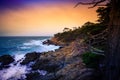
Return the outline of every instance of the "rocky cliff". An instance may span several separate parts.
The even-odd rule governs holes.
[[[67,46],[65,46],[62,48],[55,51],[45,52],[46,53],[41,53],[40,57],[34,60],[31,60],[35,62],[31,67],[33,71],[36,70],[43,70],[47,71],[47,74],[43,76],[38,75],[40,74],[34,73],[30,73],[26,75],[28,77],[25,79],[30,80],[97,80],[93,78],[98,75],[95,74],[95,70],[86,68],[85,64],[82,61],[81,55],[86,51],[87,51],[88,47],[87,46],[83,41],[84,40],[77,40],[71,43]],[[28,63],[30,61],[26,61],[29,60],[26,56],[26,59],[24,60],[22,60]],[[27,57],[29,55],[31,54],[27,54]],[[37,54],[36,56],[38,56]],[[31,57],[33,57],[32,55]],[[23,63],[25,62],[21,62]]]

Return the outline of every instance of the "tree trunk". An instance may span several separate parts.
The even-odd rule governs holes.
[[[111,0],[111,7],[112,9],[110,15],[110,20],[108,28],[109,29],[108,44],[108,49],[106,55],[106,65],[105,63],[106,67],[104,80],[119,80],[120,76],[120,0]]]

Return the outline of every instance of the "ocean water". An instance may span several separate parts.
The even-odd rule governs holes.
[[[6,69],[0,70],[0,80],[16,80],[20,79],[25,80],[25,76],[26,78],[25,74],[31,72],[31,70],[29,66],[33,64],[35,63],[33,62],[32,62],[28,65],[24,65],[24,66],[19,63],[21,62],[18,62],[20,59],[24,59],[25,58],[25,54],[27,53],[34,52],[41,52],[54,51],[54,50],[59,48],[59,46],[51,45],[43,45],[42,42],[48,39],[50,39],[50,37],[0,37],[0,56],[2,55],[9,54],[13,56],[14,56],[15,61],[14,62],[10,64],[10,67]],[[41,70],[40,71],[36,71],[40,73],[40,75],[44,75],[48,72]],[[14,63],[15,63],[17,62],[17,65],[14,65]]]
[[[23,54],[36,51],[37,52],[42,52],[56,49],[57,47],[53,45],[48,45],[50,46],[46,45],[43,45],[42,42],[50,38],[51,37],[0,37],[0,55],[9,54],[13,55],[18,54]]]

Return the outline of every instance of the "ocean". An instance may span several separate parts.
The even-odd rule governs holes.
[[[14,56],[15,62],[13,63],[10,64],[11,67],[10,67],[6,69],[0,70],[0,80],[17,80],[22,78],[24,80],[25,76],[25,74],[30,72],[31,69],[29,69],[29,66],[24,65],[23,67],[20,63],[20,62],[17,61],[21,60],[19,59],[25,58],[25,54],[32,52],[43,52],[54,51],[54,50],[59,48],[59,46],[51,45],[43,45],[43,41],[44,41],[51,38],[52,37],[41,36],[43,37],[0,37],[0,56],[7,54],[12,55],[10,56]],[[47,72],[43,71],[39,71],[41,75],[42,73],[43,75]],[[14,63],[16,62],[19,62],[15,66]]]
[[[57,47],[53,45],[48,45],[50,46],[46,45],[43,45],[42,42],[48,39],[50,39],[50,37],[46,37],[44,36],[42,37],[0,37],[0,55],[8,54],[12,55],[19,54],[23,54],[31,52],[42,52],[56,49]]]

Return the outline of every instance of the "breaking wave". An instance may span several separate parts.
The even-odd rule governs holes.
[[[25,53],[23,53],[22,52],[24,49],[24,52],[28,53],[26,52],[34,52],[32,51],[41,52],[54,51],[54,50],[59,48],[59,46],[51,45],[43,45],[43,41],[46,41],[44,40],[31,40],[31,41],[23,43],[22,46],[19,47],[19,51],[18,52],[14,54],[14,57],[15,61],[14,62],[10,64],[10,67],[6,69],[0,70],[0,80],[12,80],[25,79],[26,78],[25,74],[30,72],[31,70],[32,69],[28,66],[31,65],[35,62],[32,62],[28,65],[23,66],[23,65],[20,64],[20,63],[25,57]],[[40,75],[44,75],[48,72],[41,70],[36,72],[39,72]]]

